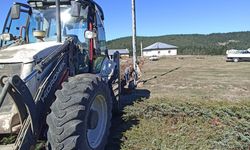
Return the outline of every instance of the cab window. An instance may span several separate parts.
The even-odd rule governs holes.
[[[103,54],[107,48],[106,43],[106,39],[104,25],[102,20],[99,14],[97,13],[96,17],[97,23],[98,36],[97,34],[98,41],[97,43],[98,47]]]
[[[27,22],[29,17],[29,14],[26,12],[22,12],[21,10],[20,14],[20,18],[18,19],[11,19],[11,18],[9,15],[6,26],[4,28],[3,33],[9,33],[13,35],[14,37],[18,38],[22,37],[23,40],[26,40],[26,34],[25,36],[27,26]],[[14,42],[15,41],[6,41],[4,42],[3,42],[1,46],[5,46],[10,44]]]

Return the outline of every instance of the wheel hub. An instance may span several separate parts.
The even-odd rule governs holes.
[[[92,103],[91,108],[90,106],[90,111],[88,119],[88,124],[87,137],[89,145],[92,149],[98,148],[98,147],[102,142],[107,128],[108,114],[108,110],[106,100],[104,96],[102,95],[97,95]]]
[[[97,127],[98,123],[98,118],[99,120],[98,113],[98,112],[94,110],[91,110],[89,115],[88,124],[88,128],[93,130],[94,129]]]

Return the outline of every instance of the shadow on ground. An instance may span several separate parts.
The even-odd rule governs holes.
[[[180,67],[176,67],[178,68],[175,68],[164,73],[157,76],[154,76],[145,80],[140,81],[139,84],[141,81],[144,85],[145,84],[149,81],[162,77],[176,71],[182,68]]]
[[[125,140],[127,139],[123,138],[123,133],[125,132],[135,125],[139,124],[137,123],[139,122],[135,120],[131,121],[124,121],[122,117],[123,113],[123,110],[126,106],[133,105],[133,103],[137,101],[141,101],[147,99],[149,99],[150,95],[150,91],[145,89],[137,89],[132,92],[132,93],[121,96],[121,109],[120,113],[117,113],[113,115],[112,124],[110,132],[110,135],[107,146],[106,145],[106,150],[120,150],[121,148],[121,143]]]

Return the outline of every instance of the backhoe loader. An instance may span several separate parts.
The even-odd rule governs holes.
[[[119,53],[116,53],[112,60],[109,58],[106,45],[104,23],[104,14],[101,7],[97,3],[92,0],[28,0],[26,4],[18,3],[14,3],[10,10],[6,19],[0,39],[0,136],[11,134],[17,135],[14,143],[7,145],[1,145],[0,149],[12,149],[19,150],[35,149],[38,142],[41,139],[46,141],[46,149],[68,150],[72,149],[87,150],[99,150],[104,149],[108,137],[111,124],[112,112],[119,106],[120,84],[120,72]]]

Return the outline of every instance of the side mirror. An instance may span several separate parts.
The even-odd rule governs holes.
[[[85,7],[87,8],[82,8],[82,6],[80,2],[76,1],[71,1],[71,9],[70,13],[72,17],[78,17],[76,18],[81,17],[82,17],[86,19],[87,19],[89,8],[89,6]]]
[[[71,1],[71,16],[74,17],[80,17],[81,11],[81,3],[80,3],[76,1]]]
[[[12,6],[11,11],[11,18],[14,19],[19,19],[20,17],[20,5],[19,5],[16,4]]]
[[[5,33],[0,35],[0,40],[7,41],[12,41],[14,39],[13,35],[8,33]]]
[[[84,34],[85,38],[88,39],[92,39],[97,37],[97,35],[94,31],[86,30]]]

